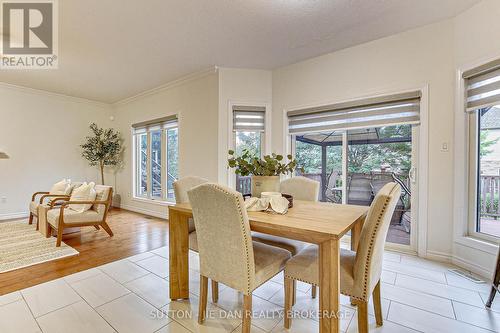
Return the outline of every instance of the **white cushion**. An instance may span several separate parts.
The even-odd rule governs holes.
[[[98,222],[102,220],[98,213],[93,210],[88,210],[82,213],[80,213],[70,209],[64,209],[64,223],[67,224],[75,223],[92,222]],[[60,212],[60,208],[55,208],[57,209],[52,209],[47,212],[47,220],[50,224],[56,228],[58,227],[59,218]]]
[[[106,201],[109,199],[109,195],[111,190],[111,186],[97,185],[95,186],[96,196],[95,201]],[[105,210],[105,206],[101,204],[96,204],[94,205],[93,205],[92,209],[96,211],[100,214],[103,214]]]
[[[71,194],[70,201],[95,201],[96,196],[95,185],[92,181],[91,183],[87,184],[85,183],[81,186],[75,189]],[[92,204],[70,204],[69,209],[77,212],[82,213],[88,210],[92,207]]]
[[[50,191],[50,194],[53,195],[66,195],[68,194],[68,190],[71,188],[70,183],[71,185],[71,181],[68,179],[64,179],[59,182],[53,185]]]

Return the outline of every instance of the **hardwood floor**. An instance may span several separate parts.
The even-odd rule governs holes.
[[[124,258],[164,246],[168,243],[168,221],[124,210],[113,208],[108,217],[108,222],[115,235],[111,237],[103,230],[97,230],[92,227],[84,227],[81,231],[63,236],[63,242],[79,251],[79,255],[36,265],[6,273],[0,273],[0,295],[35,285]]]

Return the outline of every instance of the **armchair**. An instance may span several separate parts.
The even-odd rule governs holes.
[[[29,208],[30,214],[29,218],[29,222],[30,226],[32,224],[35,217],[36,217],[36,230],[39,230],[38,208],[43,203],[46,198],[67,198],[71,197],[68,195],[54,194],[50,194],[50,192],[35,192],[32,196],[31,203],[30,201]],[[38,199],[36,197],[40,195],[42,196]]]
[[[109,186],[95,185],[96,195],[95,201],[71,201],[68,197],[62,196],[58,196],[51,201],[49,210],[47,212],[47,223],[46,238],[50,237],[53,229],[57,231],[57,240],[56,244],[57,248],[61,245],[64,228],[68,228],[90,226],[94,226],[98,231],[101,227],[112,237],[113,233],[106,221],[108,211],[112,201],[113,188]],[[92,204],[92,208],[82,213],[68,208],[71,204]]]

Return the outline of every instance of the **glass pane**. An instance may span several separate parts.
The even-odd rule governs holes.
[[[402,194],[392,218],[387,238],[388,242],[410,245],[411,219],[410,195],[411,196],[410,183],[408,175],[411,167],[412,155],[412,125],[398,125],[375,128],[348,131],[348,164],[347,187],[347,203],[351,204],[369,206],[377,192],[388,182],[396,181],[402,188]]]
[[[162,198],[162,155],[162,134],[161,129],[157,131],[152,131],[151,134],[151,192],[151,196],[157,198]]]
[[[479,129],[478,133],[479,149],[479,183],[478,204],[479,222],[477,226],[477,231],[483,233],[497,237],[500,237],[500,207],[499,203],[500,183],[500,105],[485,109],[479,111]]]
[[[244,150],[249,151],[251,156],[259,158],[262,156],[261,147],[262,142],[261,139],[261,132],[236,131],[235,136],[235,152],[238,156],[242,154]],[[251,176],[242,176],[236,175],[236,190],[243,194],[249,194],[251,191]]]
[[[138,168],[138,182],[137,186],[138,186],[137,192],[138,196],[147,196],[147,134],[142,134],[138,136],[137,146],[138,144],[138,159],[139,163]]]
[[[167,199],[172,201],[175,199],[173,186],[173,182],[178,179],[178,128],[167,129]]]
[[[298,162],[298,166],[303,168],[305,172],[296,171],[297,175],[301,175],[317,181],[321,183],[320,201],[342,203],[342,132],[329,132],[327,133],[321,133],[307,134],[295,137],[295,156]]]

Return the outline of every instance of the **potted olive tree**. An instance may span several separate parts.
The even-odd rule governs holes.
[[[85,143],[80,146],[82,149],[82,156],[88,161],[91,166],[99,166],[102,186],[104,184],[104,168],[107,166],[118,166],[121,161],[122,146],[121,143],[120,133],[112,128],[107,129],[99,128],[94,122],[90,126],[93,136],[87,136]]]
[[[229,150],[228,166],[235,169],[235,174],[242,176],[251,176],[251,193],[253,197],[260,197],[262,192],[279,192],[280,188],[280,175],[291,174],[297,167],[297,162],[291,155],[287,155],[288,163],[287,163],[282,155],[278,155],[274,153],[270,155],[265,155],[262,159],[255,157],[247,150],[243,150],[242,156],[235,156],[234,150]]]

